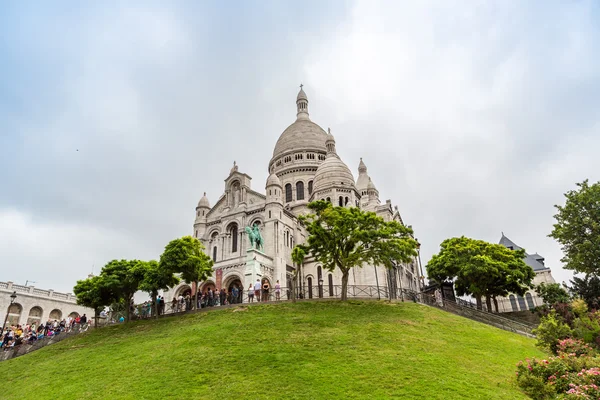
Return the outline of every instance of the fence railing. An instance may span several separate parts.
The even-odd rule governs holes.
[[[509,331],[521,334],[530,337],[534,337],[533,330],[537,325],[507,318],[498,313],[493,313],[475,308],[453,301],[445,299],[439,300],[433,295],[424,293],[421,297],[422,302],[431,306],[443,309],[452,313],[459,315]]]

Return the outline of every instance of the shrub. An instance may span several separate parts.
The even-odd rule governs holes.
[[[517,364],[517,381],[520,388],[528,395],[535,400],[552,399],[561,396],[567,398],[590,398],[597,399],[596,392],[600,386],[600,358],[585,355],[578,356],[574,353],[562,354],[542,360],[536,359],[528,359]],[[575,341],[575,343],[563,343],[562,346],[566,348],[571,347],[585,348],[585,344]]]
[[[572,354],[578,357],[582,355],[593,356],[597,354],[596,350],[589,345],[585,343],[579,339],[572,339],[569,338],[559,341],[557,348],[557,353],[560,355],[570,355]]]
[[[573,312],[577,317],[581,317],[586,315],[588,311],[588,307],[586,302],[582,299],[576,299],[571,302],[571,308]]]
[[[541,318],[541,321],[538,327],[532,331],[538,338],[537,346],[550,351],[554,354],[556,354],[559,341],[571,337],[573,332],[569,326],[563,323],[554,310],[553,310],[546,316]]]

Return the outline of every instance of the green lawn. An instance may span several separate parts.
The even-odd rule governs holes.
[[[0,364],[0,398],[71,399],[226,399],[239,398],[266,399],[356,399],[360,398],[447,399],[525,399],[515,384],[515,364],[526,357],[543,356],[534,346],[533,340],[414,303],[395,303],[350,301],[263,305],[240,309],[228,309],[109,327],[52,345],[30,354]]]

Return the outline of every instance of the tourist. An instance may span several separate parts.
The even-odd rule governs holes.
[[[226,293],[224,288],[221,288],[220,295],[220,305],[225,305],[226,301]]]
[[[266,279],[265,281],[262,288],[263,290],[263,301],[268,301],[269,299],[269,291],[270,287],[268,282]]]
[[[281,288],[279,280],[276,281],[275,289],[276,301],[280,301],[280,294]]]
[[[261,299],[261,288],[260,279],[257,279],[256,283],[254,285],[255,296],[258,302],[259,301],[260,303]]]
[[[252,284],[250,284],[248,290],[248,302],[251,303],[253,302],[254,298],[254,292]]]
[[[232,303],[234,304],[238,303],[239,290],[237,286],[238,285],[234,285],[233,289],[232,290]]]

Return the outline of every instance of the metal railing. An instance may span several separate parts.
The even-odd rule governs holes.
[[[509,331],[531,337],[535,337],[532,331],[537,327],[536,325],[507,318],[497,313],[493,313],[462,304],[451,300],[444,299],[440,300],[436,299],[434,295],[430,294],[421,294],[421,302],[428,305],[442,309],[455,314]]]

